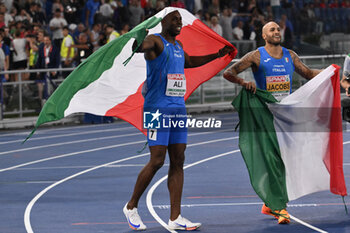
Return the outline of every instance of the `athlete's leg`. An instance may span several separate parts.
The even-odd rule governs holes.
[[[168,186],[170,197],[171,212],[170,216],[170,220],[174,221],[180,215],[181,211],[181,200],[184,178],[184,174],[183,170],[184,160],[185,157],[184,152],[186,148],[186,144],[182,143],[178,143],[176,144],[172,144],[168,146],[168,150],[170,161],[170,165],[168,173]]]
[[[160,168],[161,168],[164,163],[166,152],[167,146],[159,145],[155,145],[157,146],[150,146],[150,153],[151,153],[149,161],[141,171],[138,176],[134,189],[132,196],[129,202],[128,201],[127,209],[132,209],[135,207],[137,208],[139,200],[141,196],[147,187],[158,170]]]

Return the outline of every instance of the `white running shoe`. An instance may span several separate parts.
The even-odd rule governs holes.
[[[127,208],[127,204],[129,203],[126,203],[123,209],[123,211],[125,215],[129,225],[131,229],[139,231],[140,230],[146,230],[146,226],[143,223],[138,213],[137,208],[133,208],[132,210],[128,210]]]
[[[173,221],[172,221],[169,219],[168,225],[169,229],[174,230],[183,230],[190,231],[198,229],[201,225],[201,223],[193,223],[187,219],[179,215],[177,219]]]

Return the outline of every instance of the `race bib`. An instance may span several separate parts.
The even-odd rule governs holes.
[[[280,101],[281,100],[290,94],[290,80],[289,75],[281,75],[279,76],[267,76],[266,79],[266,85],[267,91],[271,92],[271,93],[276,99]]]
[[[167,81],[166,96],[173,96],[182,97],[185,95],[186,91],[186,79],[184,74],[168,74],[167,77]]]
[[[149,141],[150,140],[156,141],[157,139],[157,129],[149,129],[148,134]]]

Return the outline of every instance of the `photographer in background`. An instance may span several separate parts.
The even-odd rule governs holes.
[[[346,95],[349,97],[350,97],[350,53],[345,59],[343,69],[343,75],[342,79],[340,83],[342,87],[346,90]],[[342,114],[343,120],[350,122],[350,98],[349,98],[345,98],[341,100],[341,105],[343,109],[342,110]]]
[[[340,83],[342,87],[346,90],[346,95],[349,96],[350,96],[349,87],[350,89],[350,53],[345,59],[343,69],[343,75],[342,79]]]

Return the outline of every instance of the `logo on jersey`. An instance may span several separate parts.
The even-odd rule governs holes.
[[[264,62],[268,62],[272,59],[270,58],[268,58],[264,60]]]
[[[146,129],[159,129],[161,126],[161,121],[160,117],[162,116],[162,113],[159,112],[159,110],[158,108],[156,112],[153,112],[155,113],[145,111],[143,115],[144,120],[143,123],[143,127]]]
[[[158,108],[156,111],[144,111],[143,118],[143,128],[151,130],[148,132],[156,132],[163,129],[176,128],[184,129],[189,128],[221,128],[223,122],[214,118],[202,119],[198,119],[194,118],[190,115],[180,113],[176,113],[176,110],[172,113],[171,109],[166,110],[162,114]]]

